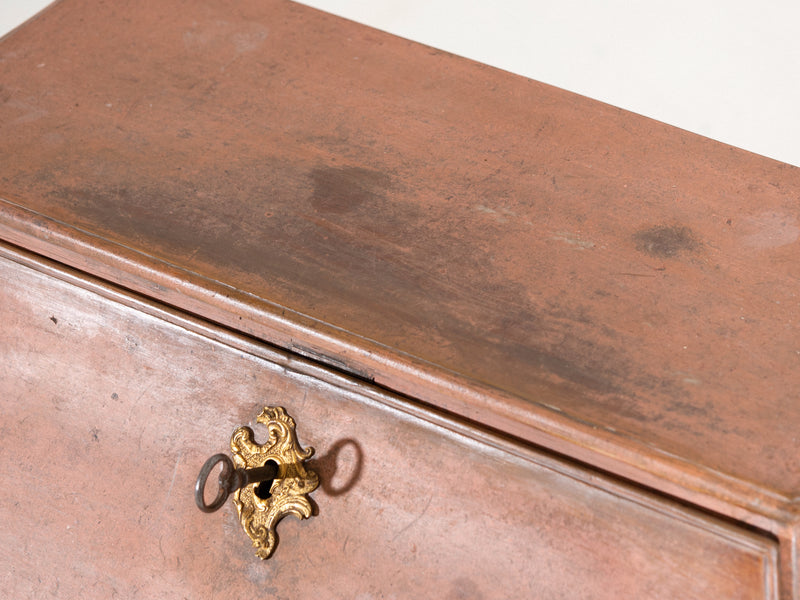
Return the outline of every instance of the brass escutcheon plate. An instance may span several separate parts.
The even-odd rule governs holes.
[[[276,525],[285,515],[292,514],[302,519],[311,517],[312,509],[308,495],[318,487],[319,479],[316,473],[305,468],[303,462],[315,454],[313,448],[302,449],[297,440],[294,421],[282,407],[265,407],[256,420],[267,427],[269,438],[265,444],[255,443],[253,430],[246,426],[237,428],[230,439],[234,465],[238,468],[247,469],[262,467],[269,461],[277,462],[278,472],[270,487],[268,483],[252,483],[235,491],[233,498],[244,531],[251,538],[258,557],[265,560],[272,555],[277,544]]]

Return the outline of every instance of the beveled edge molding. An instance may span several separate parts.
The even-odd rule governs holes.
[[[0,197],[0,239],[28,250],[15,250],[0,243],[0,254],[131,305],[128,292],[143,295],[132,303],[164,314],[165,307],[155,307],[155,302],[173,306],[189,315],[168,309],[169,320],[197,323],[209,321],[341,371],[408,398],[422,399],[426,404],[470,422],[568,457],[606,472],[721,515],[778,535],[786,526],[800,520],[800,507],[788,495],[692,462],[598,426],[575,419],[553,407],[544,388],[541,399],[525,399],[462,376],[441,367],[391,349],[204,276],[40,214]],[[51,260],[82,272],[65,275]]]

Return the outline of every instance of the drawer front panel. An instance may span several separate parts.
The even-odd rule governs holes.
[[[741,598],[776,597],[774,542],[538,452],[469,429],[363,384],[109,289],[65,271],[54,278],[52,267],[6,249],[0,266],[0,404],[2,408],[2,481],[0,488],[0,562],[7,566],[0,578],[10,597],[341,598]],[[266,404],[283,405],[296,420],[300,443],[317,449],[311,464],[323,481],[313,496],[317,515],[303,522],[290,517],[279,524],[280,543],[269,561],[257,560],[230,504],[209,516],[194,507],[193,484],[204,459],[227,449],[230,435],[238,425],[251,423],[261,441],[265,432],[251,421]]]

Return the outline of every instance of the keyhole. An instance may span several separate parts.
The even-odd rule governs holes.
[[[271,487],[274,481],[274,478],[270,478],[262,481],[257,484],[254,489],[254,494],[259,498],[263,500],[268,500],[271,496]],[[271,464],[275,466],[276,470],[278,466],[276,462],[272,460],[268,460],[264,466]]]

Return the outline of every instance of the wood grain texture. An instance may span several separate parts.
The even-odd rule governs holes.
[[[800,482],[798,299],[798,170],[596,102],[387,35],[283,0],[108,3],[64,0],[0,45],[0,237],[135,290],[525,440],[535,442],[793,541],[796,536]],[[783,572],[797,573],[797,559],[790,558]]]
[[[0,486],[2,590],[12,597],[113,597],[436,598],[777,598],[775,543],[537,452],[472,431],[471,437],[458,433],[459,426],[361,383],[125,296],[128,307],[76,286],[30,269],[5,258],[0,260],[0,377],[2,480],[14,484]],[[198,512],[192,498],[193,481],[205,457],[226,447],[232,429],[253,419],[265,402],[283,404],[296,419],[301,441],[318,449],[312,466],[321,474],[322,486],[313,496],[319,514],[308,521],[286,519],[279,527],[281,540],[275,556],[265,563],[256,559],[230,505],[212,516]],[[198,334],[201,329],[233,345]]]

